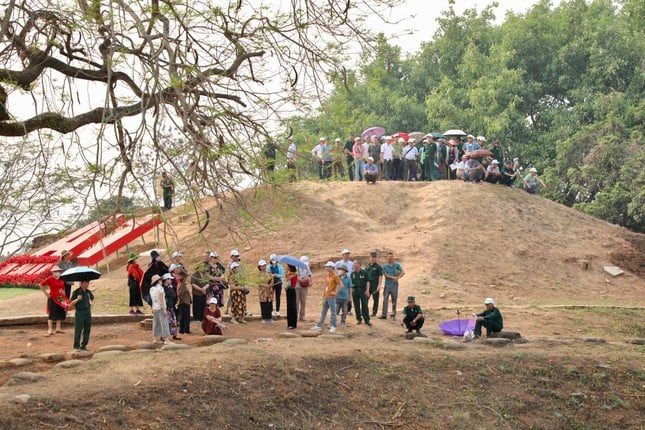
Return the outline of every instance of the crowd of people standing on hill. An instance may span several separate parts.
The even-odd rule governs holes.
[[[537,178],[537,169],[530,167],[530,173],[522,178],[522,169],[518,159],[509,159],[504,155],[500,142],[496,140],[489,144],[484,136],[467,135],[464,139],[460,137],[440,137],[434,133],[428,133],[418,140],[405,134],[395,134],[379,137],[372,135],[365,139],[351,134],[344,143],[337,137],[332,145],[328,137],[321,137],[318,143],[309,153],[315,162],[319,179],[324,180],[332,178],[344,179],[374,183],[378,180],[385,181],[430,181],[458,179],[471,182],[487,182],[512,186],[517,183],[527,191],[533,193],[547,186]],[[303,155],[299,153],[293,138],[289,136],[286,149],[287,167],[293,172],[289,177],[295,181],[296,158]],[[271,156],[271,169],[275,169],[275,145],[274,150],[270,152],[265,151],[265,157]]]

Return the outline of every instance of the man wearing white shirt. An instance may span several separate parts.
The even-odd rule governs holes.
[[[290,182],[295,182],[296,178],[296,158],[297,148],[295,143],[293,137],[288,137],[287,139],[288,147],[286,156],[287,158],[287,167],[290,171]]]
[[[383,167],[382,180],[388,180],[392,179],[393,167],[393,153],[394,149],[390,137],[386,137],[385,141],[381,146],[380,161]]]
[[[319,179],[323,179],[322,160],[322,146],[326,138],[322,137],[321,137],[318,144],[311,150],[311,154],[313,158],[316,162],[318,167],[318,171]]]
[[[403,180],[408,181],[416,181],[417,169],[417,161],[419,153],[417,148],[415,144],[417,139],[410,138],[406,147],[402,150],[402,154],[404,163],[404,175]]]

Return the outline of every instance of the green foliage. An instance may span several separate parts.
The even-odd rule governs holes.
[[[90,211],[87,217],[78,223],[77,227],[83,226],[107,216],[113,215],[118,212],[124,214],[134,214],[136,207],[133,199],[125,196],[122,197],[119,203],[116,196],[113,196],[107,199],[99,200],[97,204]]]
[[[334,91],[315,116],[299,118],[292,124],[298,133],[311,139],[319,134],[344,135],[377,125],[385,127],[387,131],[441,131],[454,128],[500,140],[507,157],[520,157],[522,164],[536,164],[549,186],[545,195],[552,199],[637,231],[644,232],[645,158],[643,127],[645,120],[645,69],[642,58],[645,51],[645,8],[642,1],[570,0],[553,7],[550,1],[542,0],[523,15],[509,13],[502,25],[495,25],[494,4],[479,13],[472,8],[458,15],[451,5],[438,20],[439,28],[414,56],[402,60],[400,49],[379,36],[376,49],[361,56],[370,60],[358,70],[348,72],[346,79],[334,81]]]

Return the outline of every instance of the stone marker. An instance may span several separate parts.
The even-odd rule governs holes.
[[[645,345],[645,339],[643,338],[630,338],[632,339],[627,339],[626,342],[637,345]]]
[[[485,345],[489,345],[495,347],[501,347],[509,345],[512,343],[510,339],[504,338],[487,338],[482,340],[479,342]]]
[[[43,353],[45,354],[40,354],[39,357],[43,362],[48,363],[54,363],[59,362],[65,360],[65,358],[64,354],[58,353]]]
[[[185,350],[190,348],[190,346],[186,344],[166,344],[161,347],[161,350],[164,351]]]
[[[59,368],[73,368],[81,366],[84,362],[83,360],[68,360],[59,363],[54,367]]]
[[[17,395],[11,400],[15,403],[28,403],[31,398],[32,397],[28,394],[20,394],[22,395]]]
[[[98,348],[96,352],[113,351],[126,351],[130,348],[124,345],[115,344],[117,345],[106,345]]]
[[[297,338],[301,337],[300,334],[299,334],[295,332],[281,332],[276,336],[279,338]]]
[[[425,337],[415,336],[413,340],[416,342],[421,343],[430,343],[434,342],[434,340],[430,338]]]
[[[32,359],[24,358],[15,358],[7,361],[14,367],[20,367],[32,364],[33,360]]]
[[[133,350],[127,351],[127,353],[143,353],[154,352],[157,350],[151,349],[137,349]]]
[[[623,270],[616,266],[604,266],[603,268],[605,272],[612,276],[618,276],[624,273]]]
[[[30,372],[19,372],[12,375],[7,382],[7,385],[15,385],[27,383],[31,383],[39,381],[45,378],[41,374]]]
[[[96,359],[107,358],[114,356],[123,354],[125,352],[123,351],[112,350],[108,351],[98,352],[93,355],[92,359]]]
[[[228,339],[224,336],[222,335],[207,335],[203,336],[200,342],[201,345],[210,345],[224,342],[224,341]]]
[[[254,343],[268,343],[274,340],[273,338],[258,338],[254,340]]]

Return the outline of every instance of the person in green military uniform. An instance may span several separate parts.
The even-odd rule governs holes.
[[[416,331],[418,336],[424,336],[420,331],[423,326],[425,320],[423,311],[420,306],[415,303],[415,297],[410,295],[407,299],[407,306],[403,310],[404,318],[402,324],[407,329],[406,333],[411,333],[412,331]]]
[[[93,293],[88,289],[90,281],[81,281],[79,288],[72,292],[70,305],[75,306],[74,337],[74,350],[87,350],[87,345],[89,341],[91,326],[91,308],[94,297]]]
[[[361,261],[356,260],[350,277],[353,285],[352,293],[352,297],[356,315],[357,324],[361,324],[363,319],[368,326],[372,326],[370,319],[368,305],[368,299],[370,295],[369,290],[369,275],[362,267]]]
[[[488,337],[495,333],[501,332],[503,328],[503,318],[498,308],[496,307],[492,298],[486,298],[484,302],[486,309],[481,313],[472,315],[476,318],[476,324],[474,330],[474,334],[475,338],[479,338],[482,333],[482,326],[486,328],[487,336]]]
[[[160,183],[160,185],[163,191],[163,197],[164,205],[163,210],[170,210],[172,207],[172,201],[175,189],[175,185],[174,181],[170,175],[166,172],[162,172],[162,177]]]
[[[380,292],[379,294],[380,282],[383,275],[383,270],[381,266],[377,263],[377,252],[370,252],[370,261],[365,270],[368,274],[369,288],[369,296],[373,298],[373,303],[371,316],[376,316],[379,304],[379,300]]]
[[[424,148],[424,159],[422,165],[424,176],[426,181],[432,181],[437,179],[435,176],[435,162],[437,150],[437,145],[434,137],[430,134],[425,135],[427,142]]]

